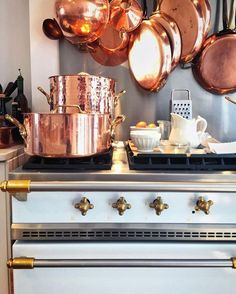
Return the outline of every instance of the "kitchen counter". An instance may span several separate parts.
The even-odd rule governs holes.
[[[5,161],[14,157],[16,157],[21,154],[23,153],[23,149],[24,149],[23,145],[16,145],[8,148],[0,149],[0,161]]]
[[[92,182],[135,182],[139,183],[146,182],[180,182],[184,183],[195,182],[206,184],[208,183],[217,185],[217,183],[227,183],[236,184],[236,171],[161,171],[149,170],[144,171],[130,170],[128,164],[127,155],[124,147],[114,148],[113,158],[113,162],[111,170],[93,171],[86,170],[82,171],[70,171],[56,170],[48,171],[28,170],[24,170],[20,167],[9,173],[9,179],[13,179],[17,180],[24,179],[43,182],[47,181],[76,181],[83,182],[81,181]],[[121,189],[123,187],[115,187]]]

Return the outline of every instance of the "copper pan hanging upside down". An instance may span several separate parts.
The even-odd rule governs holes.
[[[227,0],[222,0],[223,6],[223,30],[209,37],[205,42],[202,50],[198,57],[194,60],[193,71],[194,75],[196,79],[202,87],[208,91],[219,95],[229,93],[236,91],[236,75],[235,71],[236,67],[236,30],[229,29],[227,7]],[[235,0],[231,3],[234,4]],[[232,4],[232,9],[234,6]]]
[[[33,155],[45,157],[72,158],[75,157],[82,157],[94,155],[107,151],[111,146],[112,140],[114,133],[114,128],[119,124],[124,121],[125,117],[121,115],[112,121],[109,114],[98,114],[74,113],[64,113],[48,112],[44,113],[28,113],[24,115],[24,124],[19,123],[16,119],[6,114],[6,119],[7,119],[18,127],[21,135],[25,143],[25,152],[29,155]],[[63,106],[66,107],[74,107],[76,106]],[[78,105],[76,108],[80,111]]]
[[[129,57],[128,55],[130,69],[135,79],[141,87],[147,90],[152,91],[157,91],[165,85],[168,76],[171,70],[172,58],[172,54],[169,39],[166,32],[162,26],[157,23],[155,23],[150,19],[142,21],[141,25],[133,32],[130,39],[129,50]]]

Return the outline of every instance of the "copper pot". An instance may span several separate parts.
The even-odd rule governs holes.
[[[59,157],[66,158],[90,156],[107,151],[111,146],[113,132],[115,127],[125,120],[125,116],[119,116],[112,122],[109,114],[95,114],[73,113],[28,113],[24,115],[24,120],[23,124],[19,123],[16,119],[8,115],[5,116],[9,121],[18,126],[25,143],[25,152],[30,155],[35,155],[45,157]]]
[[[66,39],[73,44],[86,43],[95,41],[101,34],[103,30],[109,19],[109,4],[108,0],[57,0],[55,3],[55,7],[57,19],[60,26]]]
[[[76,75],[61,75],[53,76],[49,77],[50,83],[50,96],[40,87],[37,88],[47,97],[48,102],[50,106],[50,110],[54,109],[58,105],[79,105],[80,108],[87,113],[92,113],[109,114],[114,115],[114,109],[119,99],[125,92],[123,89],[117,96],[115,93],[115,80],[109,78],[85,74],[80,74]],[[72,113],[78,111],[75,109],[71,109],[70,111],[66,111]],[[66,110],[62,108],[58,111],[62,113]]]

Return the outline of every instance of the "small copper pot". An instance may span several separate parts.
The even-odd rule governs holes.
[[[0,127],[0,149],[6,148],[10,147],[16,143],[14,139],[13,131],[17,128],[14,126],[6,126],[4,127]]]
[[[7,119],[18,127],[25,144],[25,152],[30,155],[35,155],[45,157],[57,157],[66,158],[90,156],[107,151],[111,146],[114,129],[117,125],[124,121],[125,117],[123,116],[118,116],[115,120],[111,121],[109,114],[96,114],[74,113],[49,113],[28,113],[24,115],[24,120],[23,124],[19,123],[16,119],[6,114],[6,119]]]
[[[109,114],[114,115],[114,109],[119,99],[125,92],[123,89],[117,96],[115,93],[115,80],[109,78],[97,76],[86,74],[80,74],[76,75],[63,75],[53,76],[49,77],[50,83],[50,96],[40,87],[37,88],[47,97],[48,102],[50,106],[50,110],[54,109],[58,105],[79,105],[80,108],[87,113],[92,113]],[[75,108],[70,110],[66,110],[66,112],[72,113],[77,111]],[[59,111],[60,113],[64,113],[65,109],[61,108]]]

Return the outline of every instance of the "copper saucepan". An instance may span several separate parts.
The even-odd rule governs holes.
[[[120,98],[127,91],[123,90],[119,92],[116,96],[115,91],[115,80],[108,78],[104,77],[85,74],[80,74],[76,75],[62,75],[52,76],[49,78],[50,82],[50,96],[40,87],[37,88],[47,97],[48,102],[50,106],[50,110],[54,109],[56,105],[79,105],[80,108],[87,113],[92,113],[109,114],[114,115],[114,109]],[[70,113],[77,112],[75,108],[71,110],[66,111]],[[58,111],[61,113],[65,112],[65,108],[62,108]]]
[[[16,119],[6,114],[6,119],[7,119],[18,127],[21,135],[25,143],[25,151],[27,154],[45,157],[49,157],[68,158],[89,156],[101,153],[106,151],[111,147],[113,130],[117,125],[124,121],[125,117],[121,115],[111,122],[110,114],[95,114],[73,113],[30,113],[24,114],[24,120],[23,124],[19,123]],[[62,106],[66,108],[70,106]],[[76,106],[78,110],[80,107]]]

